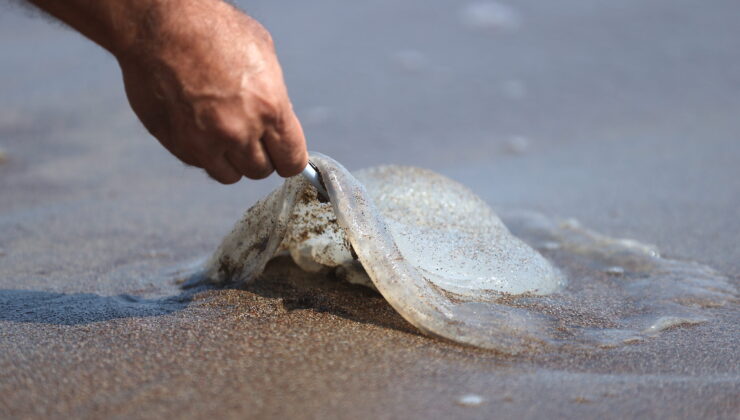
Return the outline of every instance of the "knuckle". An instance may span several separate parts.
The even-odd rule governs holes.
[[[259,107],[260,113],[263,123],[267,126],[273,126],[277,127],[281,123],[282,117],[281,107],[278,105],[278,101],[273,98],[269,96],[259,97]]]
[[[238,119],[233,117],[223,117],[215,120],[213,129],[218,137],[229,143],[235,143],[237,144],[242,143],[247,136],[247,130],[244,123]]]
[[[250,167],[245,176],[250,179],[257,180],[266,178],[274,172],[274,169],[268,165],[263,166],[254,166]]]
[[[273,47],[275,46],[274,40],[271,34],[263,25],[259,24],[258,24],[257,28],[255,31],[256,33],[262,41],[263,42],[267,45]]]
[[[201,114],[199,119],[201,128],[204,132],[214,136],[220,140],[229,143],[242,143],[248,134],[247,124],[235,113],[228,109],[223,109],[223,107],[219,107],[207,111]]]
[[[275,45],[275,41],[270,32],[265,29],[264,28],[263,38],[264,42],[269,46],[274,49]]]
[[[233,184],[237,182],[241,179],[241,175],[235,173],[233,174],[219,172],[211,169],[206,169],[206,171],[210,177],[220,183],[228,185]]]
[[[183,153],[179,155],[178,154],[178,158],[185,164],[189,166],[198,167],[200,166],[199,163],[198,159],[191,155],[189,154]]]
[[[252,36],[253,36],[261,42],[269,46],[274,46],[274,42],[272,37],[270,33],[261,23],[256,20],[252,18],[247,17],[247,26]]]

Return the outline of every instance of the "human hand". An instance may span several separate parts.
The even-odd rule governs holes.
[[[224,184],[236,183],[243,176],[254,179],[265,178],[275,170],[283,177],[295,175],[305,167],[308,159],[303,131],[291,105],[270,34],[255,20],[220,0],[184,0],[175,2],[162,2],[159,6],[148,9],[144,24],[135,23],[135,37],[114,52],[122,70],[127,95],[132,108],[149,132],[173,154],[187,164],[202,168],[213,178]]]

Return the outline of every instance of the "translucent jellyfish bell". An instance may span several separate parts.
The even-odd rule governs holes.
[[[525,243],[513,236],[487,204],[462,185],[432,171],[411,167],[383,166],[358,172],[357,178],[364,186],[381,219],[378,223],[384,223],[404,261],[415,268],[418,274],[447,291],[476,298],[491,292],[513,294],[548,294],[562,287],[562,277],[542,256]]]
[[[371,285],[408,321],[426,333],[477,346],[515,352],[535,344],[545,318],[538,320],[538,315],[508,307],[504,310],[489,299],[504,294],[548,294],[563,286],[563,278],[540,254],[512,235],[487,205],[462,185],[430,171],[410,167],[385,166],[359,172],[356,177],[331,158],[313,153],[312,158],[322,175],[331,201],[320,203],[313,187],[300,177],[288,178],[283,186],[248,210],[209,261],[202,275],[215,282],[252,282],[262,272],[269,259],[282,250],[288,251],[299,266],[308,271],[336,269],[351,281]]]

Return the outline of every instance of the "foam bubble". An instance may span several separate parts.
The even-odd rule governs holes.
[[[519,28],[521,22],[521,18],[519,12],[510,6],[501,3],[488,1],[489,2],[478,2],[469,4],[463,7],[460,12],[460,17],[463,24],[472,29],[481,30],[513,31]]]
[[[677,327],[687,325],[695,325],[707,322],[707,319],[703,318],[693,317],[667,316],[662,316],[656,320],[647,328],[642,331],[643,333],[653,335],[666,330]]]
[[[531,141],[529,138],[522,136],[512,136],[506,140],[505,145],[505,149],[508,153],[515,154],[525,154],[530,150],[531,146]]]
[[[485,399],[481,396],[476,394],[466,394],[461,396],[457,400],[458,405],[469,407],[476,407],[482,405]]]

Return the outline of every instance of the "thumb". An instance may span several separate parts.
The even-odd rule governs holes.
[[[274,127],[266,129],[262,139],[266,150],[274,167],[280,176],[285,177],[289,177],[298,174],[304,169],[308,162],[308,156],[305,138],[303,130],[299,120],[290,106],[282,120]]]

